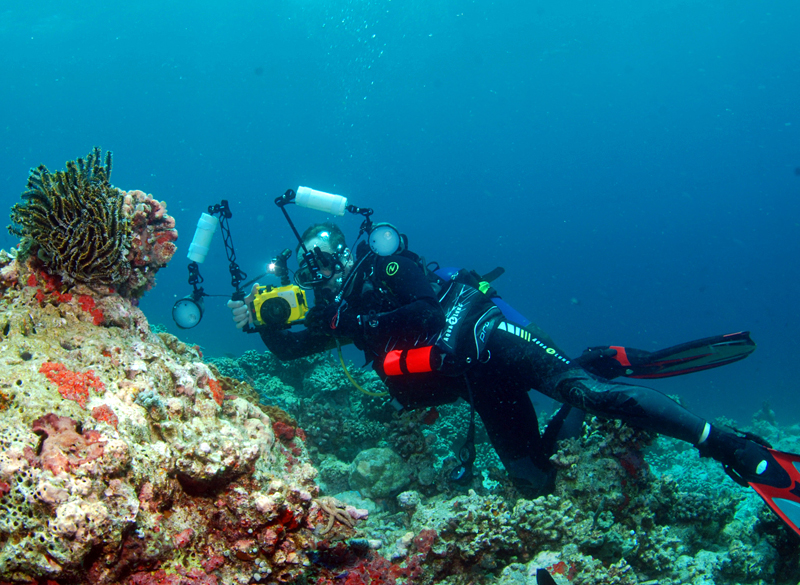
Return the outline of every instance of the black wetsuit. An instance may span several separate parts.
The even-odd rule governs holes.
[[[521,485],[529,485],[535,493],[551,486],[554,473],[548,459],[550,454],[542,445],[536,412],[527,394],[532,389],[594,415],[620,419],[630,424],[695,444],[700,438],[705,422],[656,390],[643,387],[614,383],[595,377],[571,362],[545,334],[531,333],[501,317],[480,360],[471,364],[461,376],[447,376],[437,371],[388,377],[383,370],[383,359],[389,351],[430,345],[444,328],[444,314],[436,299],[429,280],[417,262],[405,256],[378,257],[371,254],[355,265],[353,277],[346,282],[338,313],[328,310],[324,322],[313,328],[300,331],[265,331],[260,334],[268,348],[281,360],[290,360],[336,347],[332,337],[339,337],[352,341],[362,350],[395,399],[408,408],[436,405],[470,397],[487,430],[493,446],[512,477]]]

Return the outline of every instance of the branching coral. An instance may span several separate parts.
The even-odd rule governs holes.
[[[126,257],[131,234],[130,222],[123,212],[124,199],[120,191],[112,186],[109,181],[111,170],[111,153],[107,152],[103,165],[101,150],[97,147],[85,158],[67,162],[65,171],[51,172],[43,165],[31,171],[26,190],[22,195],[23,202],[12,206],[10,233],[25,239],[49,269],[66,280],[88,284],[116,285],[128,279],[131,267]]]

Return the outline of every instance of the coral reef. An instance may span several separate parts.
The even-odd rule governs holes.
[[[559,470],[556,493],[533,500],[521,499],[511,485],[479,426],[475,478],[464,488],[445,480],[454,460],[451,450],[462,441],[469,414],[464,405],[448,405],[429,411],[395,414],[385,402],[347,389],[345,377],[328,355],[281,365],[268,354],[247,353],[239,359],[212,360],[224,373],[250,380],[261,398],[282,404],[306,432],[308,451],[320,470],[320,489],[338,499],[370,510],[370,520],[356,527],[364,539],[319,544],[305,575],[309,583],[536,584],[536,569],[547,569],[558,584],[765,584],[795,585],[800,579],[800,550],[795,536],[769,511],[755,493],[732,482],[715,461],[699,458],[694,448],[680,442],[638,431],[617,421],[589,419],[582,436],[561,443],[552,460]],[[784,450],[800,451],[800,426],[779,429],[772,418],[760,411],[751,428]],[[361,384],[370,383],[368,375],[353,369]]]
[[[156,200],[150,195],[138,190],[120,192],[124,202],[123,209],[130,222],[131,232],[126,259],[130,266],[130,271],[126,280],[118,284],[120,294],[129,298],[138,298],[155,285],[156,272],[167,264],[177,249],[174,243],[178,235],[175,229],[175,220],[167,213],[166,202]]]
[[[0,252],[0,584],[73,583],[134,585],[302,582],[321,585],[434,584],[534,585],[537,569],[546,569],[558,584],[795,584],[800,580],[797,539],[769,512],[755,494],[732,483],[713,460],[701,460],[689,446],[641,432],[614,421],[588,420],[583,435],[560,443],[552,461],[559,471],[555,494],[531,500],[518,497],[478,424],[476,474],[465,487],[448,481],[453,449],[463,441],[470,411],[462,403],[398,415],[384,398],[357,393],[330,355],[321,355],[283,365],[267,352],[247,352],[243,357],[204,360],[199,348],[152,329],[134,300],[154,284],[153,275],[173,255],[176,232],[164,204],[139,191],[114,193],[127,234],[119,270],[86,261],[65,265],[20,226],[30,253]],[[87,191],[109,189],[110,160],[102,168],[97,149],[86,162],[77,161],[56,180],[40,168],[17,215],[67,219],[78,186]],[[785,450],[800,451],[800,426],[780,428],[767,404],[756,416],[751,429]],[[358,384],[377,394],[382,386],[374,374],[350,368]],[[50,201],[44,191],[57,193],[61,199]]]
[[[368,513],[330,497],[320,498],[302,430],[293,425],[291,433],[276,424],[291,426],[292,418],[276,408],[265,410],[234,392],[253,397],[249,386],[221,375],[215,367],[202,362],[197,351],[167,334],[154,335],[140,309],[118,293],[99,293],[77,282],[65,293],[56,278],[45,274],[35,258],[0,252],[0,535],[0,583],[84,583],[101,584],[294,582],[305,572],[319,541],[347,538]]]
[[[46,275],[55,277],[66,283],[80,283],[98,290],[111,287],[127,298],[138,298],[153,286],[156,271],[166,265],[176,250],[174,242],[177,238],[174,221],[166,212],[166,205],[139,191],[123,192],[110,184],[112,154],[107,151],[104,163],[100,148],[96,148],[85,158],[67,162],[65,171],[51,172],[43,165],[31,170],[23,200],[12,207],[9,231],[22,239],[21,250],[40,259]],[[61,283],[51,283],[53,290]]]

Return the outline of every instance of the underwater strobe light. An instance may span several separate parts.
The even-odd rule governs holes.
[[[189,266],[190,276],[189,282],[194,286],[194,292],[180,299],[173,305],[172,312],[173,319],[177,326],[182,329],[194,328],[201,321],[204,312],[203,289],[195,286],[203,281],[199,273],[199,264],[204,262],[209,251],[211,241],[220,222],[218,218],[206,213],[202,213],[198,221],[197,227],[191,244],[190,244],[187,256],[191,262]]]
[[[201,321],[204,310],[204,306],[202,298],[195,298],[195,295],[191,294],[180,299],[173,305],[172,312],[173,319],[177,326],[182,329],[189,329],[194,327]]]
[[[398,252],[401,248],[402,241],[398,230],[392,225],[388,223],[375,224],[369,234],[369,247],[377,256],[389,256]]]

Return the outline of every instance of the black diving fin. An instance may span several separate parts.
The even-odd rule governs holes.
[[[620,376],[629,378],[648,379],[671,377],[709,369],[732,363],[743,359],[755,350],[756,345],[750,337],[750,332],[744,331],[723,335],[719,335],[681,344],[653,352],[619,346],[601,346],[589,348],[573,361],[591,373],[609,380]]]
[[[536,572],[536,581],[537,585],[556,585],[556,582],[546,569],[539,568]]]

